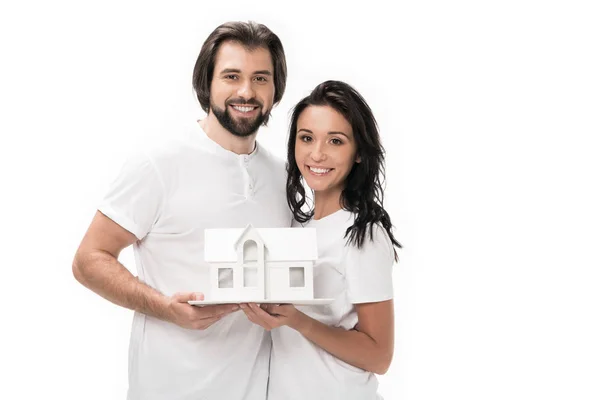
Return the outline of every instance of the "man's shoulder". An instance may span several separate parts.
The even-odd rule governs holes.
[[[261,145],[260,150],[261,157],[265,163],[269,164],[269,166],[275,169],[285,169],[286,161],[282,158],[276,155],[266,147]]]
[[[182,165],[186,165],[186,160],[199,159],[198,152],[201,148],[193,141],[193,127],[183,124],[179,124],[166,128],[148,135],[128,145],[129,148],[125,150],[125,165],[136,166],[143,168],[150,168],[155,170],[163,177],[172,173],[176,173]]]
[[[192,125],[183,123],[162,130],[157,134],[140,143],[138,149],[154,161],[162,161],[177,160],[189,153],[198,151],[199,147],[195,139]]]
[[[260,148],[261,158],[261,170],[270,176],[275,186],[280,188],[283,190],[285,187],[285,182],[287,174],[286,169],[286,162],[281,158],[272,153],[272,152],[263,146]]]

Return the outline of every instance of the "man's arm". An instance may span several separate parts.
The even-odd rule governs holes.
[[[211,325],[225,315],[235,310],[235,306],[227,305],[200,308],[187,304],[188,300],[202,299],[204,295],[197,293],[183,293],[168,297],[137,279],[117,260],[121,251],[135,242],[137,237],[98,211],[95,216],[78,249],[73,262],[73,273],[76,279],[85,286],[115,304],[191,329],[204,329]]]

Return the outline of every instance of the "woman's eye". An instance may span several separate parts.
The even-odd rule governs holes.
[[[299,139],[301,139],[301,141],[305,142],[309,142],[313,139],[309,136],[303,136]]]
[[[342,140],[341,140],[337,138],[333,138],[331,141],[331,143],[335,145],[339,145],[343,144]]]

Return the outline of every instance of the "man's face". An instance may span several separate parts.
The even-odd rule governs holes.
[[[270,53],[266,48],[257,48],[250,51],[237,42],[228,41],[221,44],[217,53],[210,91],[210,110],[222,126],[234,135],[242,137],[248,136],[256,132],[260,125],[267,122],[273,105],[275,88],[273,79],[274,70]]]

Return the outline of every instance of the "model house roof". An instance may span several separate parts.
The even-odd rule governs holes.
[[[258,233],[257,229],[253,227],[253,225],[252,224],[248,224],[242,231],[239,236],[236,240],[233,247],[237,248],[243,240],[249,236],[255,236],[255,237],[258,241],[257,240],[257,245],[264,244],[264,242]]]
[[[238,247],[244,243],[238,243],[240,238],[250,229],[254,229],[263,241],[265,248],[265,261],[313,261],[317,259],[317,251],[316,230],[312,228],[254,228],[250,226],[240,229],[205,229],[205,262],[236,262],[238,258]]]

